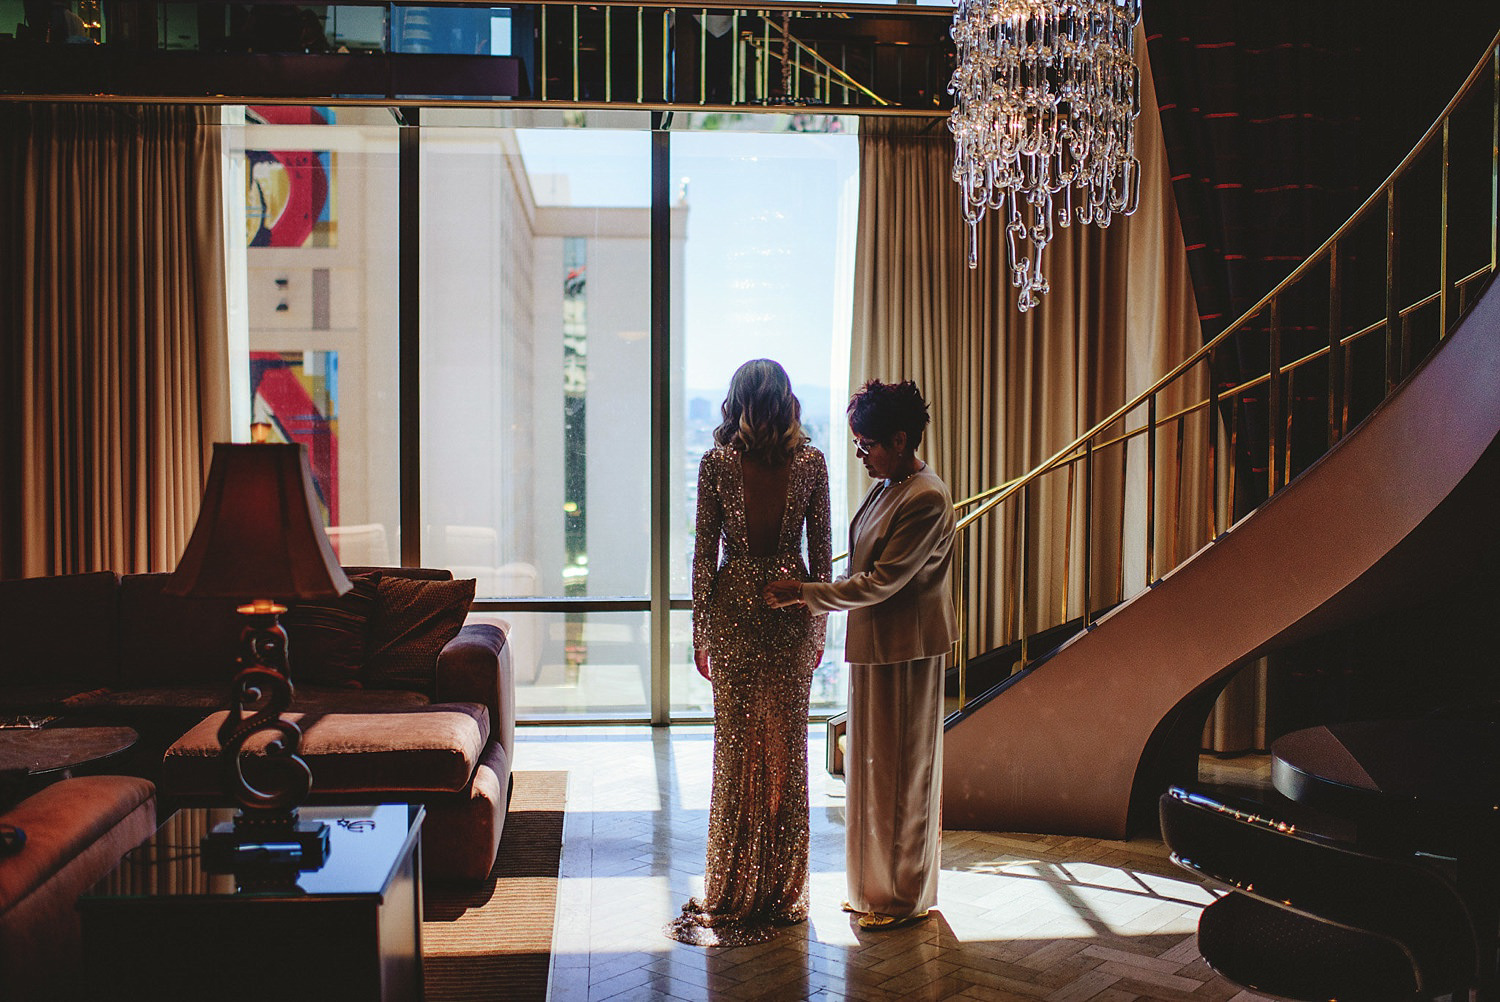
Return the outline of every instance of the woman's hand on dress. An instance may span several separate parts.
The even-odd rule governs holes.
[[[694,649],[694,663],[699,674],[706,680],[712,681],[709,654],[707,650],[701,649]]]
[[[763,594],[765,602],[772,608],[783,608],[795,605],[801,604],[802,582],[794,579],[785,579],[770,582],[766,585]]]

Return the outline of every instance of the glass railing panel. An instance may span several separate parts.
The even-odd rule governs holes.
[[[157,99],[219,98],[225,101],[284,98],[340,103],[395,101],[613,106],[836,109],[945,115],[952,51],[948,35],[952,8],[901,4],[887,6],[791,5],[776,9],[625,4],[512,4],[504,7],[354,3],[310,6],[276,3],[154,3],[149,0],[73,0],[20,11],[15,27],[0,32],[0,94],[85,94]]]

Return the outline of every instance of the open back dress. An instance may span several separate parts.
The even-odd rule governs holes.
[[[745,945],[770,939],[777,927],[807,918],[808,853],[807,722],[811,678],[823,651],[826,618],[799,606],[773,610],[763,602],[764,585],[778,579],[829,581],[831,569],[829,494],[825,457],[816,449],[803,444],[787,462],[784,499],[763,488],[746,501],[746,461],[735,449],[721,445],[707,452],[700,463],[693,576],[694,647],[709,651],[714,699],[714,763],[703,898],[690,900],[667,930],[674,940],[705,946]],[[753,477],[761,485],[779,482],[779,470]],[[781,514],[778,532],[774,519],[777,504]]]

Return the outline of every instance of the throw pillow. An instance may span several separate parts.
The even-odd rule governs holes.
[[[349,688],[361,688],[359,674],[367,659],[369,627],[377,607],[380,573],[350,576],[352,588],[342,596],[327,600],[310,600],[297,603],[281,619],[288,635],[287,651],[289,672],[294,682]]]
[[[378,584],[378,613],[372,625],[370,653],[361,677],[368,688],[406,689],[432,695],[435,687],[437,658],[444,646],[456,636],[462,627],[475,593],[476,579],[444,580],[420,580],[386,575]]]

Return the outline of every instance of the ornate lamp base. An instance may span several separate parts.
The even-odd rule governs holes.
[[[220,758],[228,790],[243,805],[232,822],[220,823],[200,841],[204,864],[211,872],[242,872],[259,868],[296,872],[319,869],[327,859],[330,844],[328,824],[300,821],[296,806],[311,789],[311,771],[298,753],[302,733],[296,724],[280,717],[291,702],[294,691],[286,670],[286,635],[277,618],[284,608],[267,601],[239,608],[248,620],[242,634],[243,651],[230,700],[230,711],[219,732]],[[245,775],[245,744],[252,736],[265,732],[272,734],[260,762],[276,785],[252,784]]]

